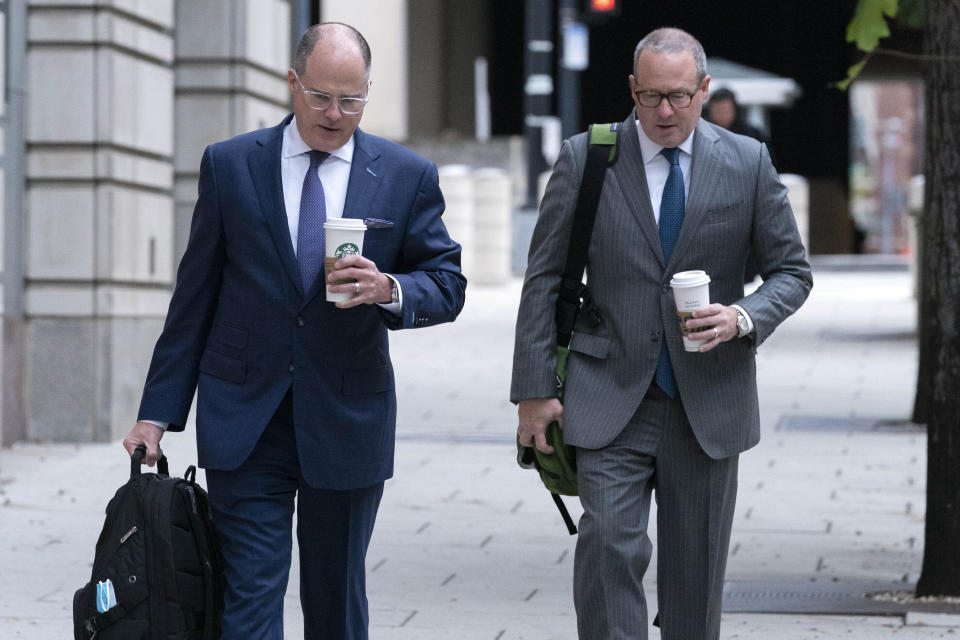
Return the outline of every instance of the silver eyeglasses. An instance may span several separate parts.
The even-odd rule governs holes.
[[[693,96],[697,93],[702,83],[702,79],[693,91],[688,92],[684,91],[675,91],[667,93],[663,93],[651,90],[639,91],[635,91],[639,104],[644,107],[651,108],[657,108],[665,97],[673,109],[682,109],[687,108],[691,105]]]
[[[308,107],[318,110],[325,110],[329,108],[333,102],[335,96],[322,92],[307,90],[300,79],[295,70],[294,74],[303,92],[305,101]],[[360,113],[369,99],[365,98],[341,96],[336,97],[341,112],[348,115],[355,115]]]

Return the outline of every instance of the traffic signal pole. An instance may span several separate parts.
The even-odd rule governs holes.
[[[581,115],[580,106],[580,72],[585,66],[585,60],[579,59],[585,57],[586,51],[578,51],[586,48],[587,27],[579,22],[578,9],[578,0],[560,0],[559,14],[562,37],[562,62],[559,68],[558,110],[562,125],[562,137],[565,139],[579,132]]]
[[[537,186],[538,176],[547,168],[542,151],[543,131],[543,117],[551,115],[553,94],[552,59],[554,46],[552,4],[551,0],[525,0],[525,52],[524,59],[525,77],[524,100],[524,127],[527,151],[527,190],[525,208],[535,210],[537,206],[538,192]]]

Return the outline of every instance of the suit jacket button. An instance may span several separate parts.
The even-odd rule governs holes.
[[[659,334],[656,332],[651,332],[650,334],[650,338],[651,342],[658,342],[659,340]]]
[[[295,371],[295,367],[292,363],[290,366],[289,364],[289,369],[288,369],[291,374]]]
[[[664,284],[662,287],[662,293],[666,294],[670,292],[671,288],[669,284]]]
[[[303,319],[301,318],[297,318],[296,322],[296,326],[299,327],[303,327],[305,323]]]

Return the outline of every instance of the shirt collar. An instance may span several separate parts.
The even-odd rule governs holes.
[[[637,131],[644,165],[649,164],[653,159],[657,158],[664,147],[654,142],[647,136],[638,120],[634,120]],[[690,134],[679,146],[680,150],[692,156],[693,143],[696,127]]]
[[[303,140],[296,125],[295,115],[285,128],[283,133],[282,154],[283,159],[289,158],[307,153],[312,150]],[[335,157],[352,164],[353,153],[355,144],[355,132],[343,146],[330,152],[330,156]]]

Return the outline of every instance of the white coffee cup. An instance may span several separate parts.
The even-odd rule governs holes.
[[[684,349],[689,352],[697,352],[702,341],[687,338],[689,331],[684,324],[686,319],[693,317],[691,312],[710,305],[709,286],[710,279],[704,270],[693,270],[676,273],[670,282],[675,298],[677,311],[683,336]]]
[[[334,266],[337,260],[348,255],[361,254],[363,247],[363,241],[366,225],[362,219],[348,218],[332,218],[324,222],[325,242],[324,275],[328,276],[335,270]],[[332,302],[348,301],[356,294],[352,292],[344,293],[335,293],[330,291],[331,284],[343,284],[355,282],[355,280],[340,280],[333,283],[326,283],[326,300]]]

